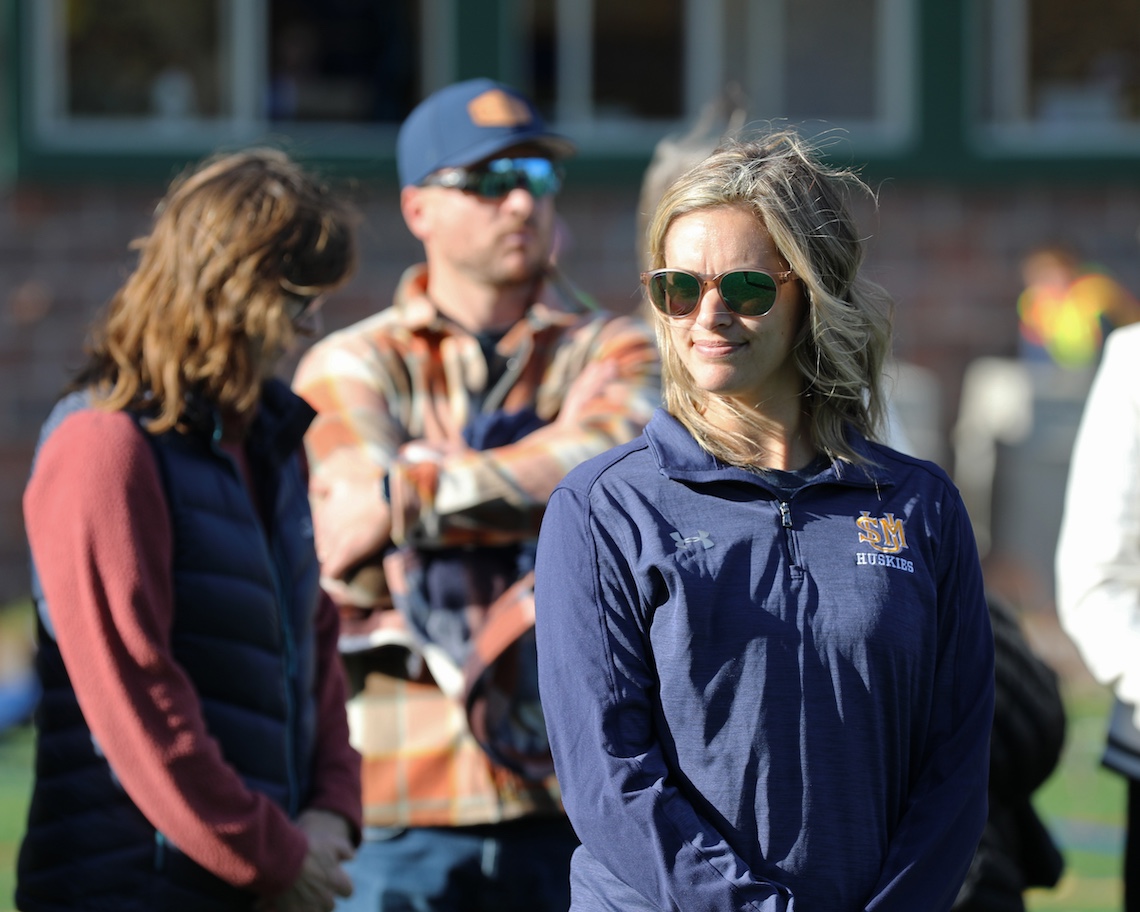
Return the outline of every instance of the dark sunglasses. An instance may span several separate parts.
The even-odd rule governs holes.
[[[471,168],[458,167],[444,169],[426,177],[420,186],[438,186],[470,192],[489,198],[501,198],[518,188],[526,189],[535,198],[556,194],[561,188],[562,170],[547,158],[499,158]]]
[[[680,317],[690,314],[710,287],[715,287],[728,308],[739,315],[752,317],[766,315],[772,308],[777,298],[779,286],[791,280],[795,275],[793,270],[774,273],[756,269],[734,269],[708,278],[685,270],[665,268],[642,273],[641,281],[647,288],[650,300],[658,310],[670,317]]]
[[[326,294],[310,295],[299,294],[295,292],[287,291],[284,298],[284,303],[286,314],[295,327],[307,322],[318,312],[324,303]]]

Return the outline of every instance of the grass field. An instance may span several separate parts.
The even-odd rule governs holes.
[[[1035,912],[1117,912],[1122,908],[1119,872],[1123,840],[1123,823],[1126,794],[1124,779],[1102,768],[1099,763],[1110,699],[1106,692],[1096,689],[1067,695],[1068,727],[1066,746],[1058,769],[1035,796],[1035,804],[1049,827],[1065,858],[1066,870],[1055,889],[1030,891],[1027,897],[1027,907]]]
[[[1119,872],[1125,792],[1123,780],[1098,766],[1109,699],[1106,691],[1085,687],[1065,695],[1070,722],[1066,747],[1058,770],[1038,793],[1035,802],[1065,856],[1067,869],[1056,889],[1030,891],[1026,902],[1031,912],[1117,912],[1121,907]],[[27,725],[0,734],[0,912],[12,912],[15,856],[23,829],[31,781],[32,755],[32,732]],[[0,636],[16,622],[23,631],[24,621],[12,621],[10,612],[0,608]]]
[[[21,727],[0,735],[0,910],[13,910],[14,880],[16,853],[24,827],[31,780],[32,758],[32,733],[30,727]]]
[[[25,724],[0,733],[0,911],[9,912],[13,909],[14,879],[16,853],[24,828],[32,775],[33,749],[33,736],[31,727]],[[32,630],[32,612],[29,604],[0,606],[0,659],[0,673],[9,673],[8,663],[22,650],[26,650]]]

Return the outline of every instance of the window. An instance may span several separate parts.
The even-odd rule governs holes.
[[[220,83],[222,64],[220,54],[222,25],[217,5],[188,2],[139,4],[124,0],[69,3],[60,42],[66,66],[53,107],[54,113],[81,118],[137,118],[151,116],[167,121],[222,117],[231,113],[232,99]]]
[[[975,5],[979,81],[976,94],[983,142],[991,149],[1028,153],[1085,152],[1135,152],[1140,146],[1140,21],[1134,0],[1087,0],[1076,9],[1068,0],[979,0]]]
[[[367,0],[275,0],[269,4],[269,56],[266,115],[273,121],[309,122],[398,123],[413,107],[420,89],[416,75],[416,52],[419,42],[415,3]]]
[[[915,132],[917,0],[407,0],[17,0],[20,17],[22,143],[33,154],[151,153],[185,155],[274,136],[297,140],[323,155],[368,158],[391,151],[397,126],[420,97],[460,76],[492,74],[531,92],[554,125],[574,137],[583,152],[643,156],[663,134],[691,125],[707,102],[735,84],[755,120],[786,119],[807,127],[838,128],[863,152],[897,153]],[[461,42],[460,24],[487,26],[478,36]]]
[[[564,124],[594,121],[676,119],[682,115],[683,46],[682,42],[683,0],[625,0],[621,3],[563,2],[556,0],[533,0],[525,5],[530,33],[518,47],[530,49],[529,72],[524,82],[530,84],[536,101]]]
[[[587,149],[638,147],[695,118],[705,103],[732,85],[739,87],[755,120],[785,119],[822,130],[839,127],[864,148],[875,145],[888,148],[906,141],[914,128],[915,0],[625,0],[621,3],[601,3],[596,0],[515,0],[523,38],[510,46],[524,49],[512,65],[520,84],[529,87],[560,127]]]
[[[446,56],[439,49],[447,39],[455,0],[165,0],[145,4],[131,0],[24,0],[29,97],[25,98],[33,140],[46,149],[109,150],[208,149],[227,142],[247,142],[272,132],[303,136],[314,128],[377,128],[392,133],[423,92],[450,80]]]

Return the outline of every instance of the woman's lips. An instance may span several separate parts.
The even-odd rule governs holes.
[[[691,343],[694,350],[699,354],[705,357],[712,358],[726,357],[738,351],[746,343],[720,339],[694,339]]]

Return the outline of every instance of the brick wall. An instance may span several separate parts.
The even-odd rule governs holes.
[[[1118,275],[1130,287],[1140,292],[1140,265],[1136,234],[1140,221],[1140,189],[1109,186],[962,189],[890,182],[881,188],[879,212],[860,212],[871,241],[868,268],[897,297],[897,356],[930,368],[941,383],[940,421],[944,434],[954,417],[963,367],[976,356],[1012,354],[1017,334],[1013,303],[1019,289],[1018,256],[1029,244],[1052,238],[1067,238]],[[133,264],[126,243],[147,229],[150,210],[162,187],[57,186],[0,189],[0,604],[27,593],[26,562],[19,499],[38,428],[63,381],[79,361],[86,325]],[[575,240],[565,259],[568,274],[614,309],[631,309],[640,300],[634,243],[637,188],[567,191],[559,206]],[[394,191],[363,188],[356,193],[365,218],[361,236],[361,267],[355,279],[326,307],[326,328],[334,329],[386,304],[401,268],[418,257],[418,247],[399,220]]]

